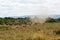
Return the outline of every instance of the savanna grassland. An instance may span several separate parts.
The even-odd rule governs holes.
[[[22,26],[18,25],[0,25],[0,40],[60,40],[60,23],[43,23],[45,24],[41,24],[27,25],[20,25]]]
[[[43,21],[44,19],[42,21],[40,21],[41,19],[35,19],[32,22],[31,19],[29,17],[25,17],[25,18],[10,18],[10,17],[0,18],[0,40],[60,40],[60,18],[57,19],[53,19],[53,18],[47,18],[46,21]],[[35,21],[34,21],[35,20]],[[40,23],[41,22],[41,23]]]

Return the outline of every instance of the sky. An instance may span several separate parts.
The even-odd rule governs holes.
[[[51,15],[60,15],[60,0],[0,0],[0,17],[4,17],[13,16],[18,16],[31,15],[48,15],[46,16]]]

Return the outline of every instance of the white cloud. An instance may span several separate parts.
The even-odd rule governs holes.
[[[29,15],[48,15],[59,14],[60,16],[60,0],[0,0],[0,16],[4,17],[5,16],[16,16]]]

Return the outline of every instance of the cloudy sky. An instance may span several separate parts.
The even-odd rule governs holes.
[[[31,15],[60,15],[60,0],[0,0],[0,17],[11,16],[18,16]]]

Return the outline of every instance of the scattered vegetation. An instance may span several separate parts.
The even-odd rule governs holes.
[[[24,25],[28,24],[31,25],[32,23],[32,22],[29,17],[21,18],[17,18],[7,17],[3,17],[5,18],[0,18],[0,25],[23,25],[24,23]],[[50,18],[47,18],[45,23],[49,23],[60,22],[60,18],[56,19],[52,18],[48,17]]]
[[[48,18],[44,24],[38,24],[39,25],[35,24],[35,25],[32,25],[30,26],[29,24],[32,24],[32,22],[31,21],[30,18],[26,17],[25,18],[11,18],[11,17],[0,18],[0,40],[54,40],[54,39],[60,39],[60,36],[58,36],[58,35],[60,35],[60,29],[57,28],[60,28],[59,26],[60,26],[60,18],[57,19],[53,19],[53,18]],[[44,35],[48,37],[44,37]],[[35,38],[33,38],[33,35]],[[55,33],[57,34],[55,35]],[[36,33],[36,34],[35,34]],[[56,36],[57,35],[57,36]]]
[[[16,18],[6,17],[4,18],[0,18],[0,25],[19,25],[26,24],[30,24],[31,22],[29,18],[28,17],[22,18]]]
[[[53,18],[49,18],[51,17],[47,18],[46,23],[49,23],[60,22],[60,18],[55,19]]]
[[[48,18],[46,21],[47,23],[51,23],[56,22],[56,20],[52,18]]]

